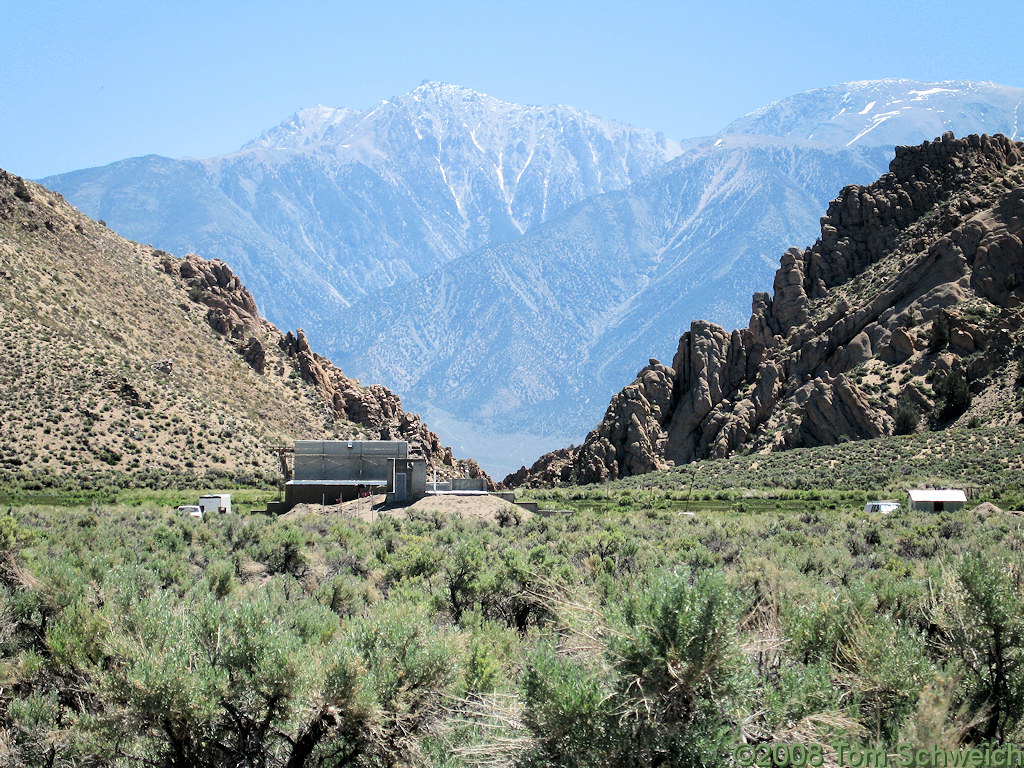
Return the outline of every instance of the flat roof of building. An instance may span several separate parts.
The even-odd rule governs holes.
[[[408,441],[372,441],[350,440],[296,440],[294,446],[295,455],[324,456],[379,456],[403,458],[408,458]]]

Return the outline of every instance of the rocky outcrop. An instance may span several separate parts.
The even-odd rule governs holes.
[[[589,439],[575,463],[578,468],[578,479],[582,482],[598,482],[610,476],[639,474],[664,467],[664,448],[667,437],[666,428],[673,400],[675,372],[652,358],[649,365],[638,373],[637,379],[614,397],[602,422],[593,439]]]
[[[824,297],[829,289],[850,280],[893,251],[907,227],[928,213],[939,214],[933,228],[949,231],[968,214],[986,204],[984,194],[959,195],[955,206],[939,210],[955,191],[971,188],[978,189],[1002,176],[1005,169],[1016,165],[1022,154],[1021,146],[1003,136],[972,136],[957,140],[948,132],[941,139],[915,147],[897,147],[889,172],[872,185],[847,187],[830,205],[821,222],[821,237],[815,245],[803,251],[793,248],[784,255],[775,278],[773,308],[774,318],[783,335],[807,321],[811,301]],[[920,247],[924,242],[909,244]]]
[[[187,287],[192,300],[207,307],[206,319],[214,330],[240,342],[248,334],[259,334],[268,328],[269,324],[261,318],[254,298],[228,266],[219,260],[208,261],[194,254],[189,254],[183,259],[177,259],[165,253],[157,251],[160,266],[166,273],[180,278]]]
[[[386,440],[407,440],[411,453],[424,456],[443,479],[453,476],[485,477],[493,488],[493,482],[473,459],[458,461],[449,447],[443,445],[439,437],[425,426],[418,415],[404,412],[399,396],[382,386],[365,386],[346,376],[326,358],[313,351],[303,330],[282,334],[271,324],[260,317],[254,298],[228,266],[219,260],[207,261],[192,253],[180,260],[163,252],[157,252],[159,269],[183,282],[191,300],[207,307],[206,319],[211,328],[228,339],[247,363],[260,375],[266,372],[267,344],[276,344],[303,380],[313,386],[336,419],[349,421],[365,429],[371,438]]]
[[[181,280],[187,288],[191,300],[206,307],[206,322],[218,333],[229,338],[241,356],[257,373],[264,374],[266,362],[266,351],[263,347],[260,337],[272,332],[273,326],[260,317],[255,300],[239,279],[225,263],[219,260],[208,261],[194,254],[189,254],[183,259],[178,259],[162,251],[155,251],[159,267],[166,273]]]
[[[523,466],[515,472],[507,476],[502,482],[502,486],[510,489],[535,483],[539,480],[550,483],[566,483],[576,480],[572,475],[575,452],[575,448],[563,448],[544,454],[529,468]]]
[[[804,445],[820,445],[893,434],[895,402],[900,395],[924,412],[929,427],[944,427],[939,408],[944,377],[954,370],[969,381],[972,393],[1005,386],[1009,361],[1024,344],[1020,332],[1024,294],[1024,174],[1021,145],[999,135],[960,138],[947,135],[918,147],[898,147],[889,172],[868,187],[847,186],[821,219],[821,238],[808,249],[791,248],[782,256],[772,295],[754,294],[749,326],[731,332],[699,320],[681,338],[671,369],[652,361],[633,382],[613,398],[600,425],[566,456],[544,458],[504,480],[510,486],[574,481],[599,482],[705,458],[725,457],[738,450],[773,450]],[[1020,418],[992,407],[991,418]]]
[[[249,341],[243,346],[239,350],[245,360],[257,373],[261,374],[265,372],[266,362],[266,351],[259,339],[255,337],[250,337]]]

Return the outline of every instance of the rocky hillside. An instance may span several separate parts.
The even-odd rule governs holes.
[[[0,374],[0,482],[45,486],[94,477],[101,471],[129,482],[158,483],[210,474],[246,479],[277,476],[277,449],[297,438],[356,437],[407,439],[442,475],[462,471],[449,449],[414,415],[403,412],[399,398],[381,386],[362,386],[311,350],[303,332],[283,334],[259,316],[254,298],[225,264],[189,255],[184,260],[122,238],[68,205],[59,194],[0,170],[0,342],[4,345]]]
[[[773,295],[756,293],[749,326],[729,332],[709,322],[696,321],[681,338],[670,368],[654,360],[612,400],[600,425],[587,435],[583,446],[549,454],[504,480],[509,486],[560,481],[598,482],[740,451],[771,451],[959,425],[1013,425],[1021,423],[1024,337],[1024,163],[1019,163],[1024,146],[999,135],[956,138],[948,132],[932,143],[898,148],[889,172],[872,185],[846,187],[821,220],[821,236],[811,248],[787,251],[775,276]]]

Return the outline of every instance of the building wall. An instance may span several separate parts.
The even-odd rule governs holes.
[[[909,501],[908,504],[911,509],[916,511],[931,512],[956,512],[962,510],[964,506],[964,502],[954,501],[941,502],[941,508],[936,509],[936,502],[928,501]]]
[[[406,459],[408,455],[408,444],[404,441],[295,441],[294,480],[387,480],[389,476],[388,459]]]
[[[331,504],[356,498],[373,483],[373,492],[387,491],[390,497],[394,494],[396,470],[406,474],[407,501],[414,501],[426,495],[426,461],[422,458],[409,458],[407,441],[296,441],[294,459],[294,479],[285,485],[285,506],[289,509],[297,503]]]
[[[299,484],[289,483],[285,484],[285,507],[289,510],[295,505],[300,503],[315,504],[336,504],[339,500],[348,501],[358,498],[361,491],[369,489],[360,486],[333,484],[327,481],[323,483]],[[382,489],[377,488],[372,490],[379,493]]]
[[[393,500],[400,502],[417,500],[426,496],[426,461],[422,458],[415,458],[411,459],[389,459],[388,492],[395,495],[397,487],[396,476],[403,473],[406,477],[406,498],[402,499],[397,496],[391,496]]]

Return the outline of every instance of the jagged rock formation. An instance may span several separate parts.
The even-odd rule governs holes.
[[[40,485],[61,483],[68,476],[96,478],[101,470],[137,476],[142,483],[162,483],[166,478],[199,475],[274,478],[278,459],[273,449],[294,439],[355,438],[405,439],[443,477],[467,474],[485,476],[475,461],[458,461],[416,415],[405,412],[398,397],[384,387],[360,385],[310,348],[303,331],[284,335],[259,315],[253,296],[226,264],[190,255],[182,259],[123,239],[68,205],[60,195],[0,170],[0,342],[6,350],[0,376],[0,479]]]
[[[932,428],[967,419],[996,424],[1020,422],[1019,379],[1013,371],[1024,347],[1021,330],[1024,325],[1024,165],[1020,161],[1024,146],[999,135],[956,138],[950,132],[933,142],[898,148],[889,172],[867,187],[846,187],[821,220],[821,237],[811,248],[787,250],[776,273],[773,295],[755,293],[749,326],[731,332],[699,320],[682,336],[670,369],[654,360],[611,403],[600,425],[566,459],[545,458],[505,480],[510,486],[561,481],[597,482],[706,458],[725,457],[738,450],[770,450],[882,436],[897,431],[897,404],[904,402]]]

